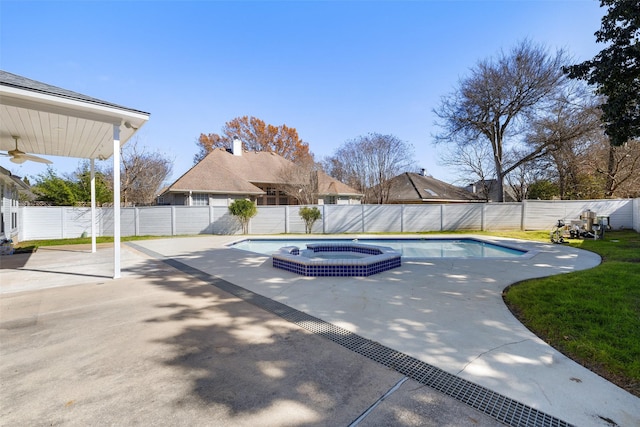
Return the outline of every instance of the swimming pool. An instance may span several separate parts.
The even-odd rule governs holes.
[[[357,239],[321,239],[315,238],[301,239],[248,239],[233,243],[229,247],[258,253],[269,256],[286,246],[297,246],[303,249],[310,243],[335,243],[356,242],[373,245],[387,246],[401,253],[402,258],[493,258],[518,257],[528,253],[525,250],[485,241],[477,238],[441,238],[371,239],[367,238]]]

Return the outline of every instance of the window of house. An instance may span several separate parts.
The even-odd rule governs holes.
[[[193,193],[191,199],[192,197],[192,206],[208,206],[209,204],[209,196],[208,194],[198,193]]]
[[[267,187],[266,190],[267,195],[270,196],[276,196],[277,192],[276,188],[271,187]]]
[[[336,204],[337,202],[337,197],[335,196],[326,196],[325,199],[325,204]]]
[[[276,205],[276,197],[267,197],[267,205]]]

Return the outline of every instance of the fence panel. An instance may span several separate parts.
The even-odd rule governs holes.
[[[196,206],[192,207],[186,206],[175,206],[174,209],[175,216],[174,220],[175,226],[174,235],[182,235],[205,234],[209,228],[210,222],[210,210],[208,206]]]
[[[442,210],[441,205],[404,205],[403,214],[403,227],[402,231],[407,232],[440,231],[442,224],[441,214]]]
[[[20,212],[22,217],[23,230],[20,230],[20,240],[56,239],[63,238],[63,209],[59,207],[23,207]]]
[[[483,204],[477,203],[479,204],[449,204],[443,205],[443,231],[454,230],[480,230],[482,223],[482,208]]]
[[[640,199],[618,200],[556,201],[527,201],[523,203],[456,204],[434,205],[326,205],[317,206],[324,216],[313,225],[312,233],[412,232],[462,230],[480,230],[483,225],[486,230],[510,229],[517,230],[523,225],[527,230],[550,230],[559,218],[566,221],[577,220],[587,208],[602,217],[609,217],[610,225],[613,229],[625,228],[640,231]],[[179,206],[121,208],[121,236],[139,235],[242,234],[242,229],[238,221],[222,206],[195,207]],[[29,207],[19,207],[18,213],[21,225],[18,240],[54,239],[78,237],[85,232],[89,235],[91,231],[90,208],[58,207]],[[257,234],[305,233],[304,223],[299,214],[300,206],[270,206],[258,208],[259,214],[251,220],[250,233]],[[113,236],[113,208],[98,208],[97,212],[97,236]]]
[[[363,232],[362,223],[362,205],[324,205],[325,210],[324,227],[325,233],[331,234],[334,233],[359,233]]]
[[[484,230],[517,230],[521,228],[522,218],[522,203],[490,203],[485,205],[484,206]]]
[[[91,233],[91,208],[63,207],[64,223],[64,238],[81,238],[84,232],[89,237]]]
[[[229,212],[228,207],[220,207],[216,206],[212,207],[213,211],[213,221],[211,230],[212,234],[225,235],[242,234],[242,228],[239,222]]]
[[[250,233],[255,234],[278,234],[285,233],[285,214],[286,206],[259,206],[257,215],[251,220],[250,227]]]
[[[156,236],[169,235],[173,234],[172,214],[175,207],[169,206],[159,206],[155,207],[144,207],[138,208],[138,235],[154,235]],[[127,208],[127,210],[133,209],[135,208]]]
[[[393,232],[401,229],[402,223],[402,205],[361,205],[363,210],[364,218],[364,231],[373,233],[378,232]]]
[[[551,229],[558,220],[562,219],[566,222],[573,220],[579,220],[583,211],[590,210],[595,212],[597,216],[605,216],[609,217],[610,225],[613,229],[626,228],[630,228],[633,220],[633,204],[631,199],[625,200],[589,200],[567,201],[526,201],[525,212],[525,228],[530,230]]]
[[[291,233],[301,234],[306,232],[305,224],[304,220],[300,216],[300,210],[303,206],[288,206],[288,232]],[[319,209],[322,216],[313,224],[311,232],[314,233],[321,234],[323,231],[323,223],[324,211],[323,206],[313,205],[308,205],[312,208],[315,207]]]

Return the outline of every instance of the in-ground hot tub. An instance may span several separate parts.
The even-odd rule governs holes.
[[[313,243],[307,244],[307,250],[301,250],[296,246],[289,246],[283,247],[277,252],[272,255],[272,266],[305,276],[315,277],[322,276],[340,276],[347,277],[360,276],[365,277],[401,266],[401,253],[389,247],[349,242],[341,243]]]

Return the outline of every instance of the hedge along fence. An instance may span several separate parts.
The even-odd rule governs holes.
[[[581,213],[588,209],[600,216],[608,217],[610,225],[615,229],[634,229],[640,232],[640,198],[612,200],[557,201],[528,201],[516,203],[492,203],[401,205],[317,205],[323,217],[314,224],[312,232],[320,234],[442,231],[473,230],[550,230],[559,218],[568,221],[579,218]],[[121,236],[152,235],[241,234],[241,226],[229,213],[227,207],[215,206],[192,207],[182,206],[154,206],[150,207],[121,208]],[[90,208],[70,207],[20,207],[19,212],[20,240],[72,238],[91,233],[91,217]],[[305,224],[299,213],[300,206],[258,206],[258,213],[250,222],[249,233],[256,234],[305,233]],[[97,236],[113,236],[113,208],[97,208]]]

